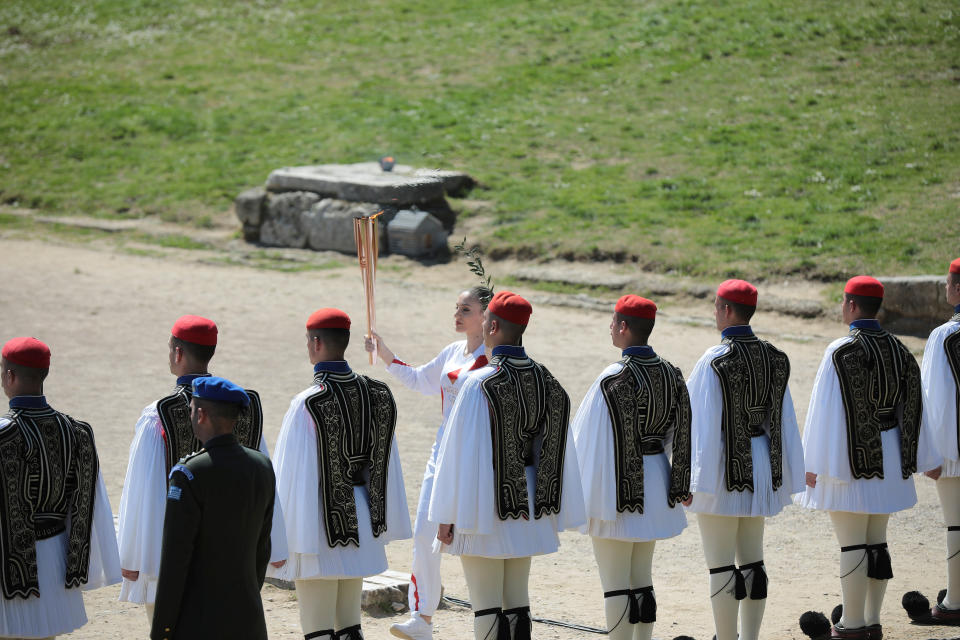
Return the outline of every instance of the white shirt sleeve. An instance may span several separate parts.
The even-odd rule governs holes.
[[[139,580],[157,580],[159,572],[163,526],[166,503],[166,458],[162,427],[155,402],[144,409],[136,425],[134,438],[130,446],[129,458],[119,510],[119,544],[120,562],[123,569],[140,572]]]
[[[415,367],[407,364],[397,358],[387,366],[387,371],[399,380],[407,387],[425,395],[435,395],[440,393],[444,366],[449,359],[451,350],[455,351],[464,347],[462,341],[447,346],[431,361],[423,365]]]

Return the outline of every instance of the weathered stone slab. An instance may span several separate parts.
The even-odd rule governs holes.
[[[884,286],[884,298],[879,318],[885,325],[896,331],[924,336],[931,330],[953,316],[953,307],[946,302],[945,275],[928,275],[923,276],[879,277]]]
[[[320,196],[315,193],[303,191],[277,194],[269,194],[266,200],[266,217],[260,228],[260,241],[264,244],[272,246],[283,246],[297,248],[304,248],[307,242],[308,234],[309,213],[312,206],[320,200]]]
[[[267,193],[265,189],[261,187],[257,187],[241,192],[237,197],[234,203],[236,215],[244,225],[258,226],[262,223],[263,209]]]
[[[376,213],[380,208],[374,203],[359,203],[329,198],[325,198],[316,203],[304,215],[303,221],[309,247],[315,250],[332,250],[347,253],[356,253],[356,246],[354,236],[354,218],[365,217]],[[380,252],[384,252],[386,248],[386,223],[391,214],[384,213],[377,219],[379,232]]]
[[[388,570],[380,574],[364,578],[362,587],[361,604],[362,609],[391,607],[395,610],[402,610],[406,608],[407,596],[409,581],[409,574]],[[293,582],[269,577],[264,581],[281,589],[294,590],[295,586]]]
[[[342,200],[391,204],[401,207],[443,198],[444,194],[443,180],[437,176],[407,175],[402,172],[384,172],[377,163],[360,163],[348,165],[320,165],[282,168],[272,171],[267,181],[267,189],[274,192],[293,191],[308,191]]]

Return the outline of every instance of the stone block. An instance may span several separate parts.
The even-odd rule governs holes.
[[[304,214],[304,227],[307,234],[307,243],[310,248],[316,250],[330,250],[356,254],[353,219],[374,214],[379,210],[378,205],[371,203],[359,203],[330,198],[326,198],[314,204],[309,211]],[[386,223],[392,214],[383,214],[377,219],[378,223],[380,254],[385,253],[387,249],[386,238]]]
[[[442,198],[444,194],[443,180],[434,176],[417,176],[395,171],[384,172],[377,163],[360,163],[349,165],[321,165],[281,168],[270,173],[267,182],[267,189],[274,192],[295,191],[309,191],[329,197],[357,202],[370,202],[405,206]]]
[[[415,257],[434,255],[447,249],[447,233],[438,219],[426,211],[402,210],[397,212],[395,217],[386,226],[390,252]]]
[[[926,337],[930,330],[943,323],[953,315],[953,307],[946,302],[945,275],[878,277],[884,286],[884,298],[879,318],[884,325],[895,331]]]
[[[244,226],[259,227],[262,221],[263,210],[267,193],[265,189],[261,187],[257,187],[243,191],[237,197],[234,204],[236,215]]]
[[[301,191],[276,194],[269,194],[266,200],[266,218],[260,228],[260,241],[265,245],[303,248],[307,245],[308,232],[306,227],[309,223],[309,214],[311,207],[319,201],[320,197],[315,193]]]

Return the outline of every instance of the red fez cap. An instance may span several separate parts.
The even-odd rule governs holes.
[[[183,341],[205,346],[216,346],[218,330],[215,323],[209,319],[193,315],[186,315],[179,318],[175,323],[171,332],[173,336]]]
[[[621,297],[616,303],[615,310],[619,314],[646,319],[655,319],[657,308],[655,304],[651,300],[635,295],[629,294]]]
[[[49,369],[51,352],[45,343],[31,337],[17,337],[8,341],[2,348],[2,357],[9,362],[23,366],[40,369]]]
[[[348,315],[341,310],[334,308],[323,308],[314,312],[309,318],[306,325],[307,330],[322,329],[350,329],[351,321]]]
[[[522,297],[509,291],[500,291],[493,296],[488,306],[488,310],[492,313],[505,320],[522,326],[526,326],[532,313],[532,307],[528,301]]]
[[[754,307],[757,305],[758,293],[756,287],[746,281],[737,279],[729,279],[720,284],[717,291],[717,296],[732,302]]]
[[[955,273],[960,274],[960,257],[951,262],[949,270],[950,273]]]
[[[861,275],[851,278],[846,284],[844,292],[848,294],[868,297],[883,298],[884,288],[880,281],[870,276]]]

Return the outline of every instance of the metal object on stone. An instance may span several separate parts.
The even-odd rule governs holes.
[[[425,211],[403,210],[397,212],[393,219],[386,225],[390,252],[416,257],[435,255],[439,249],[446,247],[448,234],[438,219]]]

